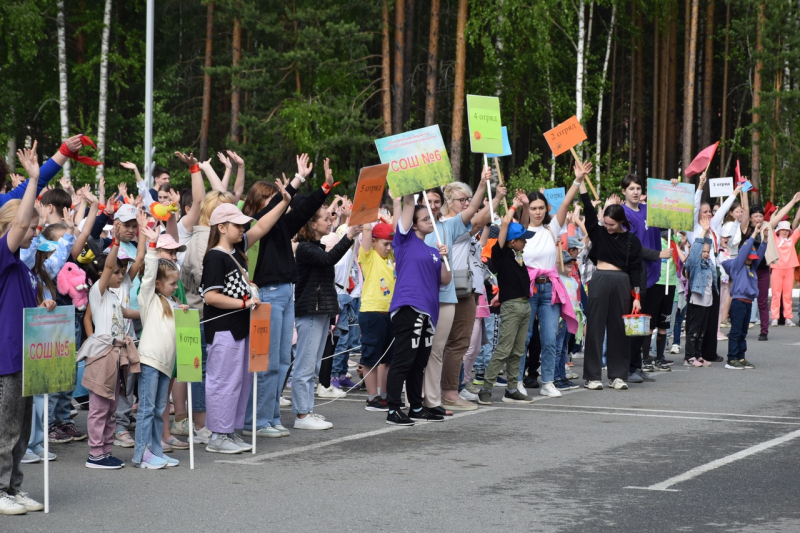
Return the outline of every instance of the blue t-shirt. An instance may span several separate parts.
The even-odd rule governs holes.
[[[471,230],[471,222],[465,225],[460,214],[454,217],[443,221],[436,222],[438,232],[451,254],[453,250],[453,244],[457,238]],[[458,301],[455,289],[454,281],[451,277],[450,283],[445,286],[439,288],[439,302],[456,304]],[[436,245],[436,234],[433,232],[426,236],[425,243],[430,247],[438,249]]]
[[[22,371],[23,355],[23,308],[37,308],[36,284],[36,278],[29,268],[21,261],[19,250],[12,254],[8,246],[6,233],[0,240],[0,317],[0,344],[3,348],[0,352],[0,375],[7,375]]]
[[[631,230],[640,240],[642,247],[654,250],[661,251],[661,228],[647,227],[647,204],[639,204],[639,211],[635,211],[627,206],[627,204],[623,204],[624,211],[631,226]],[[660,261],[650,261],[644,260],[647,278],[646,287],[649,288],[658,282],[661,274],[661,265]]]
[[[438,320],[439,310],[439,287],[441,280],[441,263],[439,251],[430,247],[409,228],[404,235],[401,223],[398,223],[392,244],[396,260],[396,277],[395,290],[389,311],[391,313],[405,306],[411,306],[430,316],[434,328]]]

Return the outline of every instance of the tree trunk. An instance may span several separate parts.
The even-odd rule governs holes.
[[[597,116],[597,128],[595,156],[595,170],[597,185],[598,190],[600,186],[601,151],[602,141],[602,121],[604,93],[611,50],[612,41],[616,30],[616,20],[617,4],[615,1],[612,8],[611,20],[607,40],[601,79]]]
[[[413,80],[414,66],[413,59],[414,41],[413,37],[414,31],[414,14],[415,4],[414,0],[406,0],[406,6],[404,40],[405,45],[404,52],[404,70],[403,93],[403,124],[405,124],[410,120],[413,91]]]
[[[240,90],[234,79],[232,80],[231,103],[231,119],[230,138],[233,143],[239,143],[241,139],[240,132],[239,118],[240,108]],[[232,60],[233,78],[239,74],[236,71],[240,64],[241,56],[241,36],[242,32],[241,25],[241,21],[239,17],[235,17],[234,22],[232,38]]]
[[[713,95],[713,62],[714,28],[715,0],[708,0],[706,12],[706,35],[704,56],[703,83],[703,100],[701,126],[701,137],[700,148],[705,147],[711,144],[711,130]]]
[[[752,124],[751,183],[755,189],[760,189],[760,141],[761,137],[760,126],[760,113],[757,111],[761,104],[762,76],[763,60],[762,62],[763,46],[762,38],[764,21],[764,4],[762,0],[758,7],[756,52],[757,58],[753,79],[753,90],[752,101],[753,105]],[[760,194],[755,192],[755,202],[759,201]]]
[[[59,84],[59,99],[61,130],[62,141],[69,137],[68,102],[67,68],[66,47],[64,5],[63,0],[58,0],[57,5],[58,9],[57,22],[58,46]],[[67,160],[63,167],[63,176],[69,179],[70,175],[71,161]]]
[[[402,132],[403,124],[403,102],[404,60],[405,18],[405,0],[397,0],[395,7],[395,26],[394,49],[394,70],[393,87],[392,91],[393,95],[393,133],[396,134]]]
[[[726,13],[726,22],[725,41],[724,60],[722,100],[722,119],[721,136],[721,157],[720,161],[723,166],[720,173],[722,176],[727,175],[728,161],[726,157],[727,147],[725,143],[727,132],[728,106],[728,79],[730,30],[731,4],[727,2]]]
[[[646,176],[645,167],[644,117],[644,88],[643,83],[644,75],[643,64],[644,48],[642,35],[644,31],[642,14],[640,9],[637,15],[637,68],[636,85],[637,89],[636,110],[636,171],[639,176],[643,178]]]
[[[611,73],[611,92],[609,116],[609,130],[608,153],[608,172],[611,172],[614,145],[613,140],[615,126],[614,119],[616,87],[617,61],[617,44],[618,40],[614,38]],[[598,182],[598,195],[601,191],[601,186]]]
[[[463,118],[465,103],[465,72],[466,52],[465,31],[467,19],[468,0],[459,0],[458,7],[456,49],[455,81],[451,140],[450,151],[449,155],[454,179],[459,181],[461,177],[462,142],[463,124]]]
[[[382,98],[383,130],[385,135],[391,135],[392,131],[391,84],[391,52],[390,29],[390,24],[388,0],[383,0],[382,30],[382,89],[383,93]]]
[[[775,201],[776,177],[777,159],[777,135],[773,131],[772,140],[773,147],[770,186],[770,200],[774,205]],[[783,74],[783,69],[778,69],[776,73],[775,84],[774,89],[776,93],[774,108],[774,118],[776,126],[780,124],[780,93],[782,88]],[[782,48],[781,41],[779,38],[779,44],[778,48]]]
[[[549,129],[553,129],[555,126],[553,104],[552,87],[550,74],[549,63],[546,63],[546,81],[547,79],[548,106],[550,125]],[[550,180],[552,183],[555,179],[556,158],[553,152],[549,150],[550,156]]]
[[[211,78],[208,70],[212,65],[213,40],[214,32],[214,2],[209,2],[207,7],[205,55],[203,82],[203,88],[202,111],[200,141],[200,161],[207,161],[208,151],[208,143],[210,119],[211,93]]]
[[[658,170],[658,165],[660,156],[659,143],[659,127],[660,123],[659,119],[660,99],[659,87],[660,63],[660,35],[659,20],[654,20],[654,41],[653,86],[652,125],[652,142],[650,170],[649,175],[662,177]]]
[[[585,23],[585,0],[579,0],[577,13],[578,29],[576,71],[576,87],[575,91],[576,109],[576,115],[578,122],[582,122],[583,100],[584,70]]]
[[[440,0],[431,0],[430,25],[427,70],[426,97],[425,108],[425,126],[432,126],[435,122],[436,95],[437,77],[439,35],[440,5]]]
[[[589,9],[588,24],[587,35],[584,47],[583,64],[583,68],[584,76],[586,75],[589,56],[589,52],[591,49],[591,43],[593,31],[593,17],[595,4],[594,0],[591,0],[589,4]]]
[[[669,60],[668,75],[663,79],[667,80],[667,129],[664,139],[664,146],[668,147],[665,162],[665,179],[678,178],[678,156],[677,149],[678,143],[676,142],[678,130],[677,91],[676,92],[678,43],[677,34],[677,6],[673,6],[671,18],[669,41]]]
[[[685,175],[685,171],[692,161],[692,141],[694,102],[695,89],[696,59],[698,14],[698,0],[691,0],[691,23],[688,47],[688,73],[685,83],[684,93],[682,155],[682,172],[684,181],[689,181]]]
[[[103,24],[104,24],[101,40],[100,81],[99,95],[97,145],[97,160],[104,163],[105,157],[106,123],[107,115],[107,98],[109,37],[111,20],[112,0],[105,0]],[[101,165],[96,168],[96,176],[98,180],[104,175],[104,165]]]
[[[640,52],[637,48],[634,34],[630,33],[630,46],[631,50],[630,63],[630,92],[628,120],[628,172],[633,172],[633,163],[635,154],[636,142],[635,114],[636,106],[636,78],[637,56]],[[631,20],[636,21],[636,4],[632,4]]]

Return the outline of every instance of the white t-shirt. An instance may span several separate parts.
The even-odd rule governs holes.
[[[180,245],[188,246],[188,244],[193,234],[193,230],[187,230],[182,222],[179,220],[177,225],[178,231],[178,241]],[[177,262],[179,267],[182,266],[184,260],[185,252],[177,252]]]
[[[133,286],[133,281],[130,277],[129,272],[131,262],[129,262],[128,269],[123,277],[120,287],[116,289],[107,288],[107,292],[111,291],[116,294],[122,305],[125,308],[131,309],[131,293]],[[125,335],[129,336],[133,339],[137,339],[133,325],[133,321],[130,319],[124,319],[125,329]],[[94,316],[94,307],[91,312]]]
[[[99,284],[95,284],[91,289],[89,295],[89,301],[91,309],[93,326],[95,334],[108,334],[115,338],[120,340],[124,338],[126,325],[122,312],[122,307],[119,296],[119,289],[107,289],[101,297]]]
[[[566,232],[566,228],[561,228],[554,216],[546,228],[544,225],[537,227],[529,226],[527,230],[534,231],[534,236],[528,239],[523,250],[523,259],[526,266],[537,269],[550,269],[555,268],[557,257],[556,253],[557,251],[555,243],[560,236]]]

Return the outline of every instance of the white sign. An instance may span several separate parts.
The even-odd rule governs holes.
[[[733,182],[733,177],[724,177],[722,178],[715,178],[709,180],[710,197],[724,197],[732,195],[734,191]]]

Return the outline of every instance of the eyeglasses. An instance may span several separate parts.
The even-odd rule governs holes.
[[[464,198],[453,199],[453,202],[460,202],[462,206],[465,205],[467,205],[471,200],[472,199],[468,197],[464,197]]]
[[[417,223],[422,222],[429,222],[431,220],[430,216],[426,216],[425,218],[419,219],[418,218]]]

